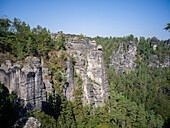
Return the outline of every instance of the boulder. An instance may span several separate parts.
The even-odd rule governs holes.
[[[32,117],[23,117],[19,119],[18,119],[14,125],[14,128],[41,128],[41,124],[36,118]]]

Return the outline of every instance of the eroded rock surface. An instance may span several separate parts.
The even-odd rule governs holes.
[[[112,52],[112,56],[110,58],[110,63],[109,67],[114,66],[116,73],[121,72],[128,72],[132,70],[132,69],[136,69],[136,65],[134,61],[135,61],[136,52],[137,46],[136,48],[136,43],[131,41],[129,41],[125,44],[127,44],[127,50],[126,52],[124,47],[123,49],[123,43],[120,43],[118,50],[116,52],[114,51]]]
[[[82,98],[83,104],[88,104],[92,103],[94,108],[95,107],[99,106],[97,105],[102,105],[104,104],[104,100],[109,96],[108,89],[108,82],[104,63],[103,56],[102,46],[97,46],[96,42],[94,41],[90,41],[88,38],[80,39],[78,37],[72,38],[70,37],[66,43],[66,51],[74,57],[76,61],[75,65],[75,69],[76,73],[80,75],[82,79],[83,83],[83,96]],[[73,89],[72,89],[74,85],[73,74],[73,68],[71,60],[68,60],[67,65],[66,76],[68,81],[68,85],[64,89],[65,95],[67,99],[72,100],[73,100]]]
[[[149,60],[149,65],[147,66],[150,66],[151,68],[151,66],[164,68],[167,67],[169,67],[170,66],[169,59],[170,61],[170,57],[168,56],[166,56],[163,63],[160,63],[158,59],[158,57],[159,56],[155,55],[153,57],[152,55],[152,60],[155,60],[153,61]]]
[[[7,60],[5,64],[1,64],[0,71],[0,82],[6,84],[4,85],[8,88],[9,92],[14,91],[16,91],[19,99],[21,100],[24,108],[26,108],[26,110],[37,110],[42,109],[43,105],[43,102],[46,102],[46,93],[45,86],[43,83],[42,73],[42,69],[40,59],[39,59],[36,57],[27,57],[25,60],[25,62],[18,62],[14,64]]]
[[[82,79],[83,83],[83,92],[82,101],[84,105],[92,103],[94,108],[99,105],[103,105],[105,100],[109,95],[108,82],[103,57],[103,50],[101,45],[97,45],[95,41],[91,41],[87,38],[81,39],[78,37],[73,38],[69,35],[69,40],[66,41],[66,52],[73,56],[75,59],[75,66],[69,56],[65,64],[65,71],[63,74],[67,79],[67,81],[63,87],[63,93],[65,97],[69,100],[73,101],[74,99],[73,94],[75,81],[74,78],[74,71],[79,74]],[[51,74],[48,68],[43,68],[43,62],[44,64],[42,57],[40,62],[40,59],[36,57],[27,57],[24,62],[11,63],[8,59],[4,64],[1,64],[0,71],[0,82],[5,84],[9,91],[9,92],[13,91],[17,92],[18,97],[22,102],[23,107],[27,110],[38,110],[43,109],[43,105],[46,101],[48,93],[54,93],[54,90],[52,86]]]
[[[36,118],[32,117],[23,117],[18,120],[16,122],[14,126],[14,128],[41,128],[41,124]]]
[[[67,100],[73,101],[74,97],[73,99],[74,84],[74,72],[72,60],[68,57],[66,62],[65,69],[65,74],[64,75],[67,79],[67,81],[63,87],[63,93],[65,97],[66,99],[67,97]]]

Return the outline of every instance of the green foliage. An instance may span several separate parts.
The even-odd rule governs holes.
[[[75,66],[76,61],[74,57],[72,55],[71,57],[71,61],[72,59],[73,66]]]
[[[83,91],[82,88],[82,81],[79,75],[77,75],[75,85],[74,87],[75,89],[73,93],[74,99],[73,105],[73,109],[75,117],[76,124],[78,128],[82,128],[85,127],[84,115],[83,110],[82,99],[81,101],[82,95],[83,94],[82,91]]]
[[[127,51],[127,49],[128,51],[127,46],[125,42],[130,41],[136,41],[136,44],[138,40],[139,39],[135,38],[134,37],[132,34],[126,37],[113,37],[107,38],[109,37],[102,38],[104,37],[96,37],[91,39],[95,40],[98,45],[102,45],[103,49],[103,56],[106,68],[108,68],[108,67],[110,63],[110,56],[112,55],[112,51],[117,51],[119,47],[120,42],[124,42],[123,48]]]
[[[168,72],[169,68],[165,69],[157,68],[150,68],[146,65],[148,65],[148,60],[154,61],[152,59],[152,55],[157,55],[160,63],[163,63],[166,56],[170,54],[169,51],[169,46],[160,41],[156,50],[153,50],[150,44],[151,40],[157,40],[156,37],[146,39],[143,37],[140,38],[138,44],[138,39],[133,37],[133,35],[129,35],[131,36],[121,38],[117,38],[113,37],[107,38],[98,37],[94,38],[98,44],[102,45],[104,50],[103,53],[105,64],[107,68],[110,62],[110,57],[113,51],[117,50],[120,42],[124,42],[123,47],[126,52],[128,47],[125,41],[136,41],[137,45],[137,53],[135,62],[138,68],[137,70],[130,73],[129,74],[128,70],[126,74],[116,74],[113,67],[107,69],[107,76],[109,81],[110,97],[110,103],[113,108],[111,106],[110,112],[111,116],[107,118],[113,121],[110,126],[118,127],[162,127],[164,122],[169,119],[170,115],[169,114],[170,107],[169,102],[169,89],[168,84],[169,86]],[[131,112],[130,113],[130,108],[133,108]],[[100,119],[99,115],[97,119]],[[102,122],[98,120],[97,122]]]
[[[102,124],[103,125],[99,125],[94,128],[109,128],[109,127]]]
[[[167,23],[167,26],[163,29],[169,30],[170,28],[170,23]]]
[[[62,50],[60,49],[64,50],[65,48],[65,38],[63,34],[62,33],[59,37],[58,39],[57,37],[57,42],[58,50]]]
[[[22,60],[26,55],[37,56],[41,56],[47,54],[48,51],[54,49],[54,40],[53,42],[50,36],[49,30],[45,29],[47,28],[42,28],[42,27],[38,25],[36,28],[30,29],[30,26],[28,25],[23,21],[23,22],[16,18],[12,21],[7,18],[5,19],[0,19],[0,52],[6,53],[7,52],[16,56],[18,60]]]
[[[49,30],[38,25],[36,28],[30,29],[30,26],[23,21],[23,22],[16,18],[12,21],[7,18],[5,19],[0,19],[0,52],[9,56],[9,58],[15,57],[19,60],[23,60],[26,56],[36,56],[45,58],[45,62],[48,66],[51,72],[51,77],[53,81],[53,86],[55,90],[55,94],[48,95],[47,102],[44,112],[39,111],[31,113],[31,115],[38,119],[45,128],[52,127],[71,128],[69,127],[78,128],[90,127],[93,128],[108,127],[112,128],[125,127],[141,128],[150,127],[163,127],[165,121],[167,127],[169,123],[168,121],[170,117],[169,87],[170,81],[170,73],[169,68],[164,69],[151,67],[148,67],[148,60],[154,61],[151,57],[156,54],[160,63],[163,63],[166,56],[170,55],[169,46],[165,45],[163,41],[160,41],[156,50],[155,51],[151,45],[151,40],[157,40],[156,37],[145,39],[144,37],[140,37],[139,42],[137,38],[132,35],[125,37],[113,37],[107,38],[98,37],[92,38],[103,47],[103,57],[105,62],[109,84],[110,99],[106,99],[105,106],[99,106],[94,109],[92,104],[83,106],[82,101],[83,94],[82,79],[76,72],[74,68],[74,78],[75,82],[73,96],[74,94],[74,102],[67,101],[63,95],[62,88],[66,82],[66,78],[62,75],[64,71],[63,65],[66,61],[68,56],[70,57],[74,66],[76,62],[74,57],[65,52],[65,35],[61,34],[56,41],[51,39]],[[109,68],[110,61],[110,57],[113,51],[117,51],[121,42],[123,42],[123,47],[125,51],[128,51],[127,41],[135,41],[137,45],[137,53],[135,63],[136,61],[138,69],[132,72],[127,71],[126,75],[120,73],[116,74],[113,67]],[[14,104],[13,104],[16,94],[11,94],[0,91],[0,120],[3,126],[8,123],[10,128],[17,118],[17,112]],[[85,37],[82,34],[78,36],[80,40]],[[2,84],[0,89],[2,90]],[[92,79],[90,82],[93,83]]]
[[[68,101],[65,99],[64,98],[61,104],[61,110],[60,115],[58,119],[58,127],[64,127],[68,128],[71,127],[75,127],[76,125],[73,112],[73,106],[71,101]]]
[[[23,51],[24,49],[23,45],[19,42],[17,42],[17,60],[23,60],[25,57],[25,52]]]
[[[30,115],[36,117],[34,118],[39,119],[37,120],[41,123],[42,127],[43,128],[57,128],[56,125],[57,124],[56,120],[52,117],[48,115],[43,112],[39,111],[35,111],[37,112],[30,113]]]
[[[163,126],[163,122],[169,118],[170,117],[169,108],[170,110],[169,97],[169,92],[168,94],[169,86],[168,80],[165,76],[169,75],[166,69],[156,68],[149,68],[146,64],[142,62],[140,65],[139,69],[138,69],[134,72],[129,73],[131,74],[115,74],[113,70],[108,72],[108,76],[110,87],[110,89],[112,89],[118,92],[117,97],[120,93],[121,94],[131,100],[138,104],[137,110],[139,110],[136,114],[136,121],[141,125],[139,126],[145,127],[150,124],[153,126],[161,127]],[[150,121],[151,117],[148,117],[147,114],[150,110],[153,110],[153,112],[149,114],[153,115],[153,121]],[[153,124],[153,122],[159,122],[159,124]],[[110,91],[111,98],[112,100],[112,94]],[[132,103],[128,102],[129,106]],[[158,119],[160,121],[155,121]],[[132,122],[130,123],[134,123],[136,122]]]

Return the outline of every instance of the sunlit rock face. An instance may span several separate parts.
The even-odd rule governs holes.
[[[169,59],[170,61],[170,57],[168,56],[166,56],[163,63],[160,63],[158,59],[158,56],[157,55],[153,55],[152,58],[152,62],[150,59],[149,62],[148,66],[150,67],[154,66],[152,67],[158,67],[165,68],[170,66]],[[153,60],[154,60],[154,61],[153,62]]]
[[[99,105],[104,105],[105,99],[109,97],[109,93],[107,76],[103,58],[103,50],[101,45],[97,45],[95,41],[92,41],[87,38],[81,39],[77,37],[73,38],[70,36],[66,43],[66,52],[73,56],[75,59],[75,66],[69,56],[66,62],[63,66],[65,72],[61,74],[63,75],[68,79],[64,86],[62,90],[65,98],[73,102],[74,98],[73,93],[75,84],[74,71],[80,76],[83,82],[82,84],[83,88],[82,102],[84,105],[92,103],[93,109]],[[9,92],[16,91],[17,93],[18,99],[22,102],[22,106],[27,110],[42,110],[46,102],[48,93],[54,94],[54,90],[52,86],[52,81],[50,75],[51,75],[49,69],[43,67],[43,60],[36,57],[27,57],[24,61],[20,61],[13,63],[8,60],[0,66],[0,82],[5,84],[9,91]]]
[[[92,103],[93,107],[97,107],[99,105],[103,105],[106,98],[108,98],[109,94],[108,83],[106,71],[103,58],[103,50],[101,45],[97,46],[96,42],[94,41],[90,41],[88,38],[80,39],[78,37],[72,38],[70,37],[66,43],[66,51],[74,57],[76,61],[75,65],[75,69],[76,73],[80,75],[82,79],[83,83],[83,94],[82,101],[84,105]],[[65,95],[67,99],[72,100],[74,99],[72,93],[73,95],[73,89],[72,89],[74,85],[73,74],[73,70],[71,61],[69,60],[67,67],[67,80],[69,81],[67,86],[64,91],[65,91]]]
[[[19,119],[18,119],[14,125],[14,128],[41,128],[41,124],[36,118],[32,117],[23,117]]]
[[[110,63],[109,67],[110,67],[114,66],[116,73],[120,72],[124,73],[122,72],[129,72],[133,69],[136,69],[136,65],[134,61],[135,61],[136,57],[135,58],[136,54],[136,52],[137,46],[136,48],[136,43],[131,41],[127,41],[129,42],[126,42],[127,46],[127,50],[125,50],[124,46],[123,48],[123,43],[120,43],[119,47],[117,51],[113,51],[111,56],[110,59]]]
[[[2,64],[1,63],[0,72],[0,82],[6,84],[4,85],[8,88],[9,92],[15,91],[17,92],[18,100],[19,98],[23,105],[23,107],[27,110],[36,110],[43,109],[43,102],[46,102],[46,92],[47,92],[45,88],[48,88],[49,88],[50,84],[48,84],[48,87],[45,87],[45,84],[43,83],[47,83],[49,82],[45,80],[43,81],[42,69],[40,59],[36,57],[27,57],[25,60],[25,62],[18,62],[14,64],[7,60],[6,63]]]

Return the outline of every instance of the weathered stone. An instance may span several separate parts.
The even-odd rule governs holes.
[[[41,128],[41,124],[36,118],[32,117],[23,117],[18,120],[16,122],[14,126],[14,128]]]
[[[79,39],[78,37],[74,37],[73,39],[73,43],[78,43]]]
[[[120,72],[131,71],[132,69],[136,69],[136,65],[134,61],[135,61],[136,52],[137,46],[136,48],[136,43],[131,41],[128,41],[126,44],[128,49],[127,53],[123,48],[123,43],[120,43],[118,50],[116,51],[117,52],[113,51],[111,56],[110,59],[110,63],[109,67],[114,66],[116,73]]]
[[[157,62],[153,62],[149,60],[149,62],[148,66],[151,67],[151,66],[164,68],[167,67],[169,67],[170,65],[169,61],[170,57],[168,56],[166,56],[163,63],[160,63],[157,59],[156,55],[155,54],[154,59],[153,57],[152,55],[152,59],[156,60],[155,61]],[[155,57],[156,57],[156,58],[155,59]]]
[[[101,45],[99,45],[98,44],[97,49],[103,51],[103,49]]]
[[[0,82],[6,84],[4,85],[8,88],[9,92],[14,91],[16,91],[19,99],[23,102],[23,107],[27,109],[25,110],[37,110],[42,109],[43,100],[45,103],[46,101],[46,91],[51,91],[52,86],[48,80],[42,75],[42,69],[40,61],[41,60],[36,57],[28,57],[25,59],[25,63],[22,62],[18,62],[14,64],[13,65],[10,61],[6,61],[6,64],[1,64],[0,71]],[[49,73],[47,69],[44,69],[43,71],[45,75]],[[44,81],[44,85],[43,83]]]
[[[157,60],[158,58],[158,56],[157,55],[153,55],[152,58],[153,60]]]
[[[43,66],[42,70],[43,84],[44,82],[45,89],[48,95],[49,94],[51,93],[52,94],[54,90],[52,86],[51,74],[49,69],[48,68],[44,68]]]
[[[92,103],[93,107],[97,107],[99,105],[103,105],[104,103],[105,97],[106,99],[109,95],[108,91],[108,84],[106,72],[103,58],[102,54],[103,54],[102,50],[102,46],[97,46],[96,42],[95,41],[91,41],[87,38],[83,39],[78,43],[74,43],[77,42],[77,38],[74,38],[73,41],[66,44],[66,51],[72,55],[73,55],[76,61],[75,65],[75,69],[76,73],[80,75],[82,79],[83,83],[82,85],[83,87],[83,94],[82,101],[84,105]],[[73,74],[73,68],[72,63],[70,59],[68,59],[67,62],[66,75],[68,83],[64,86],[63,91],[64,94],[67,99],[72,100],[74,99],[73,94],[74,79]]]
[[[72,97],[74,89],[73,87],[74,85],[74,73],[72,61],[68,56],[65,68],[65,76],[67,79],[67,81],[63,87],[63,93],[65,97],[66,98],[71,101],[73,101],[73,95]]]

